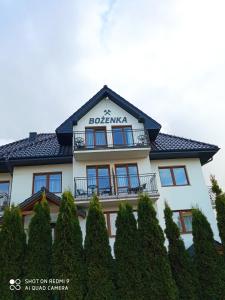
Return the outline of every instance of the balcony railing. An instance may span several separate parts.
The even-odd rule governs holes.
[[[216,197],[215,193],[213,193],[211,185],[210,187],[209,185],[208,190],[209,196],[211,201],[212,207],[215,208],[215,203]]]
[[[106,198],[108,199],[113,198],[132,197],[136,196],[140,193],[146,193],[150,195],[154,195],[158,194],[156,182],[156,176],[153,172],[149,174],[137,175],[131,175],[127,176],[123,175],[118,176],[116,175],[109,176],[89,177],[91,178],[83,177],[76,177],[74,180],[75,190],[74,188],[75,193],[74,195],[77,200],[87,200],[96,194],[102,199]]]
[[[75,131],[73,134],[73,139],[74,151],[89,150],[111,149],[132,148],[145,148],[150,146],[149,136],[146,130],[132,129],[128,127],[116,127],[112,130],[108,131],[97,127],[95,128],[88,128],[84,131]]]
[[[5,207],[9,206],[9,195],[7,193],[1,192],[0,193],[0,215],[2,215],[4,211]]]

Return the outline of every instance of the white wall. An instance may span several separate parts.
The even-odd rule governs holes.
[[[115,165],[118,164],[133,163],[137,163],[138,167],[139,175],[149,173],[151,172],[151,168],[149,158],[147,157],[148,158],[138,159],[116,160],[96,161],[82,162],[74,161],[74,177],[86,177],[86,166],[97,165],[109,165],[110,167],[110,172],[113,169],[115,175]]]
[[[127,119],[127,123],[125,124],[120,124],[123,125],[132,125],[133,130],[134,129],[143,129],[144,127],[143,123],[139,123],[138,120],[120,107],[114,103],[114,102],[107,98],[106,98],[102,100],[95,106],[85,115],[78,121],[78,124],[73,127],[74,132],[75,131],[84,131],[85,127],[92,126],[90,127],[97,126],[106,126],[106,130],[111,130],[111,126],[114,125],[121,125],[119,124],[89,124],[89,118],[95,118],[104,116],[104,110],[106,109],[110,109],[111,113],[112,114],[108,117],[126,117]]]
[[[0,182],[3,181],[9,181],[9,196],[11,192],[11,190],[12,178],[10,174],[11,173],[0,173]]]
[[[73,192],[73,181],[72,164],[58,164],[56,165],[31,166],[17,167],[14,168],[12,186],[11,202],[17,204],[23,201],[32,195],[33,173],[52,172],[62,172],[62,191],[69,189]],[[58,194],[59,196],[62,194]]]
[[[194,159],[176,159],[151,161],[152,171],[156,173],[157,182],[158,190],[159,188],[160,197],[157,201],[157,210],[160,224],[164,229],[164,215],[163,213],[165,200],[168,203],[172,210],[181,210],[190,209],[193,207],[197,207],[201,209],[208,219],[211,224],[214,234],[214,239],[219,240],[218,230],[216,224],[215,215],[214,215],[209,196],[207,187],[204,180],[203,176],[202,169],[199,159],[192,158]],[[190,183],[190,185],[186,186],[166,187],[162,187],[161,185],[158,168],[165,166],[180,166],[185,165]],[[192,234],[183,234],[182,236],[184,240],[187,247],[189,247],[192,243]]]

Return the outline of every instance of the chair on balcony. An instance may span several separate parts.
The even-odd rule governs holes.
[[[78,196],[83,196],[81,197],[86,196],[87,196],[87,193],[83,190],[85,189],[76,189],[75,196],[75,197]]]
[[[108,187],[106,188],[102,188],[99,192],[100,195],[103,196],[107,196],[112,195],[112,187]]]
[[[138,193],[142,193],[146,188],[146,183],[140,185],[139,186],[133,187],[128,188],[128,192],[129,194],[133,193],[137,194]]]
[[[144,135],[139,135],[137,138],[137,144],[135,145],[140,146],[146,146],[147,144],[147,139],[146,135],[142,134]]]
[[[75,148],[79,149],[83,149],[85,147],[84,142],[84,138],[80,137],[76,137],[74,140],[74,144]]]

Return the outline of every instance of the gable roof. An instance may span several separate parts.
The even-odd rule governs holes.
[[[60,145],[55,133],[49,134],[37,134],[36,138],[32,141],[28,138],[4,145],[0,147],[0,172],[8,172],[11,167],[19,165],[25,166],[26,165],[54,164],[59,163],[72,163],[73,152],[72,149],[72,145]],[[218,146],[180,137],[167,134],[159,133],[154,141],[151,142],[150,159],[154,160],[155,159],[178,158],[199,157],[202,164],[207,163],[219,149]]]
[[[27,211],[33,210],[33,207],[35,204],[36,203],[42,199],[43,195],[43,193],[45,193],[46,199],[51,202],[58,206],[60,206],[61,200],[61,198],[56,195],[55,194],[50,192],[45,188],[43,187],[42,189],[25,200],[19,204],[19,206],[22,212],[29,210]],[[86,216],[86,212],[83,208],[78,206],[77,209],[77,215],[83,218],[87,217]]]
[[[126,111],[139,120],[139,122],[144,123],[145,129],[149,131],[150,140],[154,140],[161,128],[161,125],[143,112],[135,106],[123,98],[105,85],[101,90],[88,101],[79,109],[59,126],[56,130],[57,137],[60,144],[72,144],[73,125],[76,125],[79,120],[86,114],[97,104],[103,99],[107,97],[116,104]]]
[[[154,160],[158,159],[183,158],[189,158],[196,157],[200,158],[201,164],[203,165],[209,161],[219,149],[219,147],[215,145],[202,142],[194,140],[176,136],[162,133],[159,133],[155,141],[151,142],[150,159]]]

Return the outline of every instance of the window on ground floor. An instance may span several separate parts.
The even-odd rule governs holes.
[[[33,193],[35,193],[39,191],[44,187],[53,193],[61,193],[62,191],[62,173],[58,172],[60,173],[44,173],[34,174],[33,177]]]
[[[192,211],[190,210],[180,210],[178,211],[173,211],[173,218],[176,223],[177,224],[179,228],[181,233],[191,233],[192,231]]]
[[[106,225],[108,232],[109,237],[115,237],[116,235],[116,224],[117,212],[115,211],[107,211],[109,212],[104,212],[105,219]],[[134,216],[137,221],[137,211],[133,211]]]
[[[185,166],[177,166],[175,167],[161,167],[159,168],[159,172],[161,183],[161,184],[163,187],[174,186],[182,186],[189,185],[189,181],[186,168]]]
[[[4,193],[8,194],[9,192],[9,188],[10,182],[8,181],[0,181],[0,194],[1,192]]]

